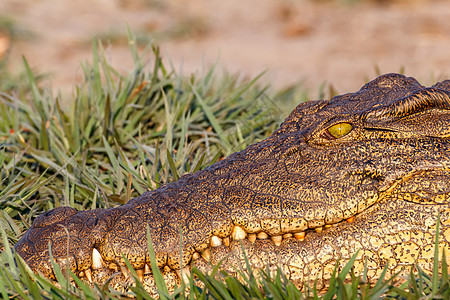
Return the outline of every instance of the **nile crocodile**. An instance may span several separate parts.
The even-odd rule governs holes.
[[[183,176],[177,181],[143,194],[120,207],[79,212],[70,207],[59,207],[37,217],[32,226],[14,247],[32,269],[54,279],[49,257],[49,243],[54,258],[63,268],[67,267],[87,282],[103,283],[114,274],[111,283],[117,287],[131,282],[122,254],[128,259],[146,288],[152,291],[154,285],[147,244],[147,227],[156,253],[157,264],[169,286],[180,283],[194,266],[205,271],[223,259],[222,266],[232,273],[244,260],[243,249],[253,269],[281,270],[298,286],[315,279],[322,285],[329,279],[338,259],[342,265],[359,249],[354,270],[359,273],[367,262],[369,280],[380,275],[384,266],[388,264],[391,273],[404,270],[415,264],[427,271],[432,270],[434,238],[438,218],[440,214],[440,252],[450,249],[450,80],[438,83],[431,87],[423,87],[415,79],[396,74],[386,74],[368,83],[358,91],[324,100],[301,103],[270,137],[203,170]]]

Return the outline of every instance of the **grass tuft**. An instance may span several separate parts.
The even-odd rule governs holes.
[[[84,83],[78,86],[70,99],[62,99],[41,88],[42,78],[30,69],[24,57],[24,72],[14,76],[0,69],[0,83],[0,170],[0,205],[2,209],[0,216],[1,249],[0,258],[0,293],[3,299],[13,298],[32,299],[102,299],[132,297],[140,299],[152,299],[137,279],[137,274],[131,270],[136,285],[123,292],[113,291],[110,282],[92,287],[83,282],[66,268],[61,269],[55,264],[57,283],[33,273],[20,257],[14,254],[11,249],[29,227],[37,216],[52,208],[65,205],[81,210],[112,207],[125,203],[132,197],[177,179],[185,173],[200,170],[226,156],[268,136],[301,99],[306,99],[306,93],[298,86],[275,92],[257,84],[259,77],[252,80],[245,80],[233,75],[217,75],[213,67],[203,76],[183,76],[166,67],[157,47],[151,46],[140,55],[133,37],[129,32],[130,51],[134,61],[134,68],[127,74],[121,74],[110,66],[103,52],[101,43],[94,42],[92,63],[83,63]],[[378,282],[371,286],[367,284],[365,275],[358,277],[352,271],[352,263],[356,256],[339,272],[337,266],[333,274],[328,291],[323,295],[319,295],[315,286],[299,291],[280,270],[253,272],[248,264],[235,272],[240,276],[235,277],[215,266],[209,275],[194,269],[188,281],[170,293],[156,264],[151,242],[148,238],[151,257],[151,264],[160,298],[173,299],[320,299],[372,299],[388,295],[412,299],[423,297],[449,297],[448,268],[444,252],[439,275],[437,252],[435,269],[431,276],[419,271],[418,275],[400,287],[392,286],[393,278],[384,279],[387,267]],[[71,285],[70,281],[76,282],[77,288]]]

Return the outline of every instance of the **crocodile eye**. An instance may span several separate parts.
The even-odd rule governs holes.
[[[350,133],[352,129],[352,125],[349,123],[338,123],[328,128],[324,134],[324,136],[328,139],[337,139],[345,136]]]

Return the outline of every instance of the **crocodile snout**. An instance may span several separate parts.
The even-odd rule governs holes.
[[[79,212],[75,209],[68,207],[58,207],[40,216],[34,221],[32,226],[15,246],[15,250],[21,255],[32,269],[43,274],[48,277],[55,278],[51,261],[51,256],[57,264],[58,263],[63,270],[67,268],[76,273],[84,270],[87,266],[92,264],[92,257],[91,253],[95,243],[102,243],[107,229],[104,221],[98,218],[99,210],[87,211]]]
[[[73,215],[77,213],[77,210],[73,208],[64,206],[62,207],[55,208],[37,217],[34,221],[32,225],[33,228],[42,228],[53,224],[59,222],[63,221]]]

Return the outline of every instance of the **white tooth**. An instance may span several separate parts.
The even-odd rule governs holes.
[[[138,276],[138,277],[140,280],[142,282],[144,278],[144,270],[142,269],[137,269],[136,272]]]
[[[86,269],[85,272],[86,277],[91,284],[92,282],[92,274],[90,269]]]
[[[118,272],[119,269],[117,264],[113,263],[110,263],[108,267],[110,269],[115,270],[113,271]]]
[[[197,260],[198,258],[199,260],[200,254],[198,252],[194,252],[192,258],[193,261]]]
[[[260,239],[267,239],[268,237],[267,233],[263,232],[259,232],[257,235],[257,238]]]
[[[187,284],[189,284],[190,272],[188,265],[181,270],[176,270],[176,272],[179,278],[185,282]]]
[[[228,247],[230,246],[230,238],[229,237],[225,237],[224,239],[223,237],[223,244]]]
[[[207,249],[201,253],[201,255],[205,260],[209,262],[210,260],[210,249]]]
[[[85,275],[83,271],[80,271],[78,275],[78,277],[84,277]]]
[[[124,280],[128,280],[130,277],[130,275],[127,268],[123,266],[119,265],[118,264],[118,268],[120,268],[120,271],[124,277]]]
[[[297,232],[299,233],[295,233],[294,236],[298,241],[303,241],[305,238],[305,232]]]
[[[254,243],[255,242],[257,237],[255,233],[250,233],[252,234],[248,234],[248,238],[251,243]]]
[[[233,240],[241,240],[245,238],[247,234],[240,226],[236,226],[233,228],[232,235]]]
[[[103,260],[100,254],[96,248],[93,248],[93,251],[92,256],[93,262],[92,267],[94,270],[99,269],[103,267]]]
[[[279,236],[272,236],[271,239],[274,243],[276,246],[280,246],[282,242],[282,236],[278,235]]]
[[[121,267],[121,271],[125,279],[126,280],[130,278],[128,277],[130,277],[128,273],[125,269],[125,267]]]
[[[151,270],[148,264],[145,264],[144,274],[150,274],[151,272]]]
[[[181,271],[182,270],[178,269],[176,270],[175,271],[176,275],[177,273],[178,279],[179,277],[181,281],[182,277]]]
[[[222,239],[221,239],[217,236],[213,235],[211,238],[211,246],[213,247],[217,247],[221,245],[222,243]]]

